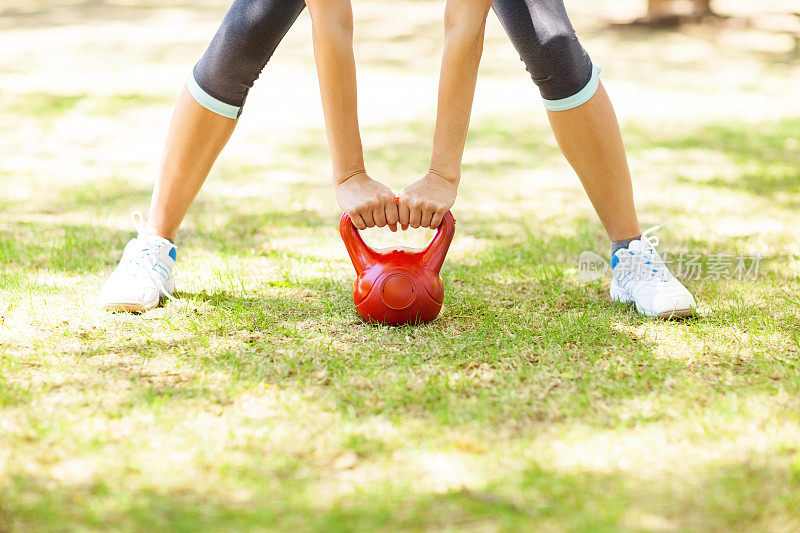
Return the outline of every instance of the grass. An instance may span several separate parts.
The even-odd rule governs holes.
[[[720,43],[739,30],[720,29],[713,35],[663,33],[621,48],[624,37],[588,24],[595,4],[576,2],[575,17],[603,58],[629,147],[643,225],[670,222],[659,232],[665,251],[697,255],[707,270],[713,254],[763,255],[757,279],[685,279],[702,306],[698,319],[654,322],[608,300],[608,278],[585,284],[577,277],[576,260],[584,249],[606,255],[608,243],[577,181],[561,158],[530,87],[499,27],[491,25],[456,213],[457,231],[443,274],[448,298],[439,320],[426,326],[391,328],[364,325],[354,313],[350,295],[353,273],[338,234],[319,108],[284,110],[287,93],[307,103],[317,96],[304,18],[292,32],[250,100],[241,125],[190,213],[179,237],[178,301],[142,315],[106,314],[94,308],[92,299],[131,236],[128,212],[146,207],[175,87],[204,45],[225,6],[208,1],[202,10],[152,5],[146,22],[126,23],[113,5],[93,14],[115,21],[108,46],[88,53],[77,6],[63,25],[48,26],[54,13],[0,15],[28,22],[0,37],[0,49],[10,50],[0,118],[0,296],[0,531],[264,531],[440,531],[792,531],[800,528],[800,262],[796,233],[800,151],[800,106],[788,101],[777,117],[772,112],[787,70],[796,77],[797,66],[766,67],[763,54],[738,49],[739,63],[710,61]],[[432,95],[418,93],[415,66],[380,63],[406,47],[423,53],[435,45],[414,30],[440,13],[438,3],[418,2],[405,20],[405,4],[367,2],[360,19],[368,59],[362,68],[365,148],[370,172],[399,189],[427,165]],[[649,49],[657,65],[690,50],[693,60],[679,69],[691,91],[628,74],[615,88],[614,72],[631,73]],[[54,39],[72,55],[56,66],[33,45]],[[633,95],[662,90],[671,114],[640,106]],[[371,242],[424,243],[425,233],[372,234]],[[402,113],[374,98],[376,88],[396,87]],[[61,88],[51,70],[64,67],[84,73]],[[724,90],[695,90],[710,77],[734,80]],[[723,97],[749,111],[736,117],[715,103]],[[161,41],[137,45],[144,23]],[[738,69],[761,72],[763,84],[755,87]],[[437,62],[427,57],[419,68],[433,78]],[[108,65],[117,65],[124,49],[128,67],[106,74]]]

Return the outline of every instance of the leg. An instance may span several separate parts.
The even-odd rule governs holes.
[[[169,240],[173,240],[191,204],[198,193],[218,156],[232,134],[238,120],[221,116],[200,106],[184,87],[177,101],[168,133],[159,175],[154,186],[147,223],[146,232]]]
[[[221,151],[233,132],[249,91],[286,33],[305,7],[304,0],[235,0],[205,54],[195,67],[191,78],[178,99],[169,131],[159,176],[156,181],[151,202],[147,231],[170,240],[174,238],[183,219]]]
[[[598,90],[587,102],[576,108],[563,111],[548,111],[548,117],[560,149],[579,177],[611,241],[621,241],[638,237],[641,233],[634,204],[630,173],[621,133],[611,102],[601,83]]]
[[[611,297],[617,301],[634,304],[640,313],[653,317],[687,316],[694,313],[695,305],[693,297],[671,273],[655,249],[655,241],[640,233],[634,205],[630,174],[618,123],[610,101],[598,78],[600,68],[595,67],[578,41],[561,0],[494,0],[494,8],[542,95],[555,136],[563,153],[579,177],[612,242],[612,270]]]
[[[232,134],[249,90],[287,31],[305,6],[304,0],[235,0],[207,51],[195,68],[192,76],[178,99],[168,134],[160,172],[155,182],[147,227],[142,227],[141,215],[136,213],[134,219],[140,234],[128,243],[118,266],[101,289],[99,302],[103,309],[140,312],[156,307],[163,297],[172,298],[175,284],[172,272],[177,256],[176,247],[171,241],[221,151]]]
[[[564,155],[579,177],[612,242],[640,236],[633,198],[630,173],[618,123],[610,101],[598,78],[599,71],[580,44],[561,0],[495,0],[494,9],[542,95],[556,139]]]

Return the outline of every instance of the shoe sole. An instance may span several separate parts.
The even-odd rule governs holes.
[[[613,301],[625,304],[631,304],[635,306],[637,312],[642,315],[652,318],[668,320],[675,318],[686,318],[694,316],[697,310],[693,307],[683,307],[657,313],[648,313],[631,297],[619,287],[612,285],[610,295]]]
[[[103,311],[114,312],[120,312],[141,313],[147,310],[152,309],[152,307],[147,308],[140,304],[131,304],[119,303],[117,304],[109,304],[102,307]]]
[[[142,313],[152,309],[157,308],[161,303],[160,299],[153,303],[145,304],[129,302],[122,302],[108,303],[103,305],[102,308],[104,311],[117,312]]]
[[[659,313],[648,313],[636,303],[631,301],[627,301],[616,299],[617,302],[629,305],[633,305],[638,313],[646,317],[667,320],[677,318],[687,318],[695,315],[696,310],[691,307],[683,308],[679,308]]]
[[[688,307],[690,308],[677,309],[670,311],[657,314],[655,318],[668,320],[674,318],[688,318],[694,316],[696,312],[694,308]]]
[[[160,306],[163,302],[163,298],[160,298],[153,302],[146,304],[131,302],[121,302],[106,303],[100,306],[104,311],[115,312],[142,313]],[[175,289],[174,281],[168,280],[167,285],[171,295]]]

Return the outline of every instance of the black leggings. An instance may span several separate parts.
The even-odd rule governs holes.
[[[305,7],[305,0],[235,0],[207,50],[195,67],[188,83],[190,93],[201,105],[223,116],[238,119],[249,91],[287,32]],[[599,71],[579,42],[567,14],[562,0],[494,0],[493,8],[539,89],[546,108],[555,111],[571,109],[585,103],[597,90]]]

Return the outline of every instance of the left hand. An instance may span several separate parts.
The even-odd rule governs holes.
[[[408,227],[437,229],[442,221],[444,216],[454,203],[457,195],[458,180],[452,180],[438,173],[429,171],[424,177],[402,190],[399,195],[399,222],[404,230]]]

